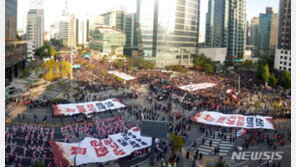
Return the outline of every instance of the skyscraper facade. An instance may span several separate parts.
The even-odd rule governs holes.
[[[197,48],[199,32],[200,0],[173,0],[168,3],[164,0],[142,0],[137,2],[137,15],[139,18],[139,49],[142,50],[146,60],[154,61],[157,67],[164,67],[170,65],[187,65],[192,64],[193,59],[192,55],[197,53]]]
[[[12,40],[16,39],[17,29],[17,0],[5,0],[5,34],[5,39],[8,40]]]
[[[34,48],[35,49],[37,49],[43,46],[44,42],[44,13],[42,9],[32,9],[28,12],[27,19],[27,41],[29,42],[33,42]]]
[[[245,50],[246,44],[246,0],[230,0],[229,3],[229,13],[228,34],[228,45],[227,50],[228,60],[233,60],[243,58]]]
[[[275,57],[274,68],[280,70],[286,70],[291,71],[291,0],[280,0],[279,17],[278,37],[276,50]]]
[[[274,13],[274,9],[269,7],[266,8],[266,13],[262,14],[262,12],[259,16],[258,36],[257,47],[257,52],[260,57],[265,57],[272,56],[274,55],[275,47],[277,39],[276,38],[277,34],[278,20],[277,22],[278,16],[278,15]]]
[[[206,17],[206,45],[212,47],[225,47],[227,46],[228,38],[228,18],[229,0],[209,0],[208,7],[208,11]]]
[[[62,19],[59,23],[59,39],[62,41],[63,45],[67,45],[68,39],[68,32],[69,26],[68,28],[69,20],[67,19],[63,20]]]
[[[246,13],[246,0],[208,0],[208,11],[206,17],[206,45],[212,47],[227,47],[228,60],[234,60],[243,57],[245,49],[247,32]]]
[[[250,30],[250,37],[249,44],[251,45],[255,45],[257,44],[258,34],[258,33],[259,17],[254,17],[251,19]]]

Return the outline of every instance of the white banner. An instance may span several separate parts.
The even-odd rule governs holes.
[[[128,81],[128,80],[132,80],[136,78],[125,73],[117,71],[108,71],[109,74],[114,74],[116,76]]]
[[[180,88],[180,89],[191,92],[191,91],[195,91],[200,89],[204,89],[215,86],[217,84],[211,83],[200,83],[198,84],[192,84],[178,87]]]
[[[102,112],[108,110],[112,110],[121,108],[125,107],[125,103],[124,105],[119,99],[109,99],[102,101],[98,101],[82,103],[61,104],[57,105],[53,105],[53,113],[55,116],[66,115],[71,115],[83,113],[85,114],[89,114],[95,112]]]
[[[54,159],[54,163],[59,167],[64,166],[62,167],[74,166],[75,157],[76,155],[76,165],[78,165],[90,163],[105,162],[118,159],[129,155],[133,152],[140,149],[145,148],[150,146],[152,141],[151,137],[144,137],[140,135],[140,128],[136,127],[133,127],[125,134],[120,133],[111,135],[106,139],[99,139],[86,137],[80,143],[75,143],[49,142],[52,149]]]
[[[236,114],[223,114],[218,112],[214,112],[204,111],[203,112],[199,112],[197,113],[193,116],[191,118],[192,121],[205,124],[212,125],[228,127],[234,127],[250,129],[256,129],[260,128],[265,129],[275,129],[275,125],[273,121],[272,117],[254,116],[247,116]]]

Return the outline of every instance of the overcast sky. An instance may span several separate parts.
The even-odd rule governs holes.
[[[120,9],[125,8],[129,12],[136,12],[136,0],[68,0],[68,9],[69,13],[80,14],[84,14],[82,15],[89,14],[89,15],[96,14],[100,14],[107,11],[109,9]],[[65,0],[44,0],[45,26],[45,30],[48,30],[50,25],[55,23],[58,19],[62,11],[65,7]],[[259,16],[259,13],[264,13],[267,6],[275,8],[276,13],[278,13],[279,0],[247,0],[246,12],[247,14],[247,20],[249,20],[255,16]],[[18,28],[23,28],[25,31],[26,25],[26,19],[27,13],[29,9],[29,2],[33,0],[18,0]],[[205,20],[207,9],[208,4],[208,0],[200,0],[201,4],[200,21],[200,32],[204,34],[205,30]]]

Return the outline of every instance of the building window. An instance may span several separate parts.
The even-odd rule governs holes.
[[[287,56],[285,56],[284,59],[287,60]]]
[[[291,63],[289,63],[289,66],[291,66]]]
[[[282,61],[280,61],[280,64],[282,64]]]
[[[284,62],[284,65],[286,65],[286,62]]]
[[[280,70],[282,70],[282,67],[280,65]]]
[[[283,70],[286,70],[286,67],[284,67]]]
[[[280,56],[280,59],[283,59],[283,56]]]

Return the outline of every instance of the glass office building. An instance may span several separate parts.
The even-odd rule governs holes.
[[[5,39],[9,40],[13,40],[16,39],[17,27],[17,0],[5,0]]]
[[[188,65],[193,63],[193,54],[197,54],[197,48],[199,32],[199,22],[200,4],[200,0],[171,0],[169,3],[165,0],[138,0],[137,7],[137,16],[139,19],[139,27],[138,32],[139,36],[138,40],[139,44],[139,49],[142,50],[146,60],[150,60],[156,63],[156,67],[164,67],[170,65]]]

